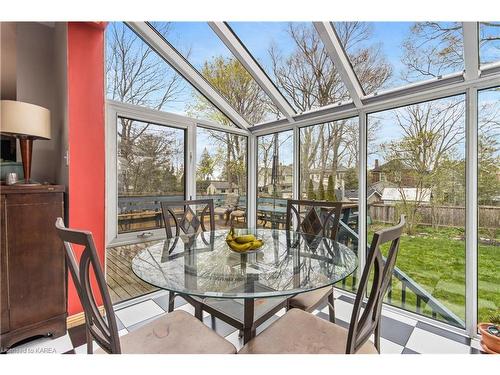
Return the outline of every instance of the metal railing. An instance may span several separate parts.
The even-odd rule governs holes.
[[[406,310],[413,311],[424,316],[422,304],[426,304],[430,309],[432,318],[436,319],[440,317],[448,323],[458,327],[465,327],[465,322],[442,303],[433,296],[419,284],[399,268],[395,267],[392,275],[401,283],[401,290],[399,307]],[[339,241],[343,241],[346,237],[356,246],[352,249],[356,252],[359,236],[348,224],[341,220],[340,222],[341,228],[339,232]],[[396,306],[393,295],[392,282],[387,294],[386,301],[390,304]],[[408,293],[413,293],[415,297],[415,307],[407,303],[408,297]],[[354,276],[350,280],[350,288],[353,292],[356,288],[356,280]],[[343,279],[342,288],[347,289],[347,281]],[[366,250],[369,251],[369,245]]]

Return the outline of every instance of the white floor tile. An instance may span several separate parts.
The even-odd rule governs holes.
[[[404,347],[386,339],[382,338],[380,338],[380,350],[381,354],[401,354],[404,348]]]
[[[351,318],[352,310],[352,306],[351,304],[341,300],[336,299],[334,303],[335,311],[335,317],[341,320],[346,322],[350,322]],[[329,309],[327,305],[322,311],[324,313],[329,314]]]
[[[280,310],[274,315],[280,316],[279,317],[283,316],[286,312],[286,309],[284,308]]]
[[[127,327],[131,326],[145,320],[164,313],[163,309],[157,304],[151,300],[145,301],[123,309],[116,312],[116,314],[123,324]]]
[[[415,328],[412,333],[406,345],[406,347],[419,353],[426,354],[468,354],[470,350],[469,346],[457,342],[418,328]]]
[[[69,334],[56,338],[52,338],[48,337],[35,340],[24,344],[14,348],[8,351],[9,354],[52,354],[63,353],[68,351],[72,349],[73,347]]]
[[[483,350],[479,339],[472,339],[471,342],[471,347],[472,347],[478,350]]]
[[[238,350],[240,350],[243,346],[243,338],[240,338],[239,336],[239,332],[238,330],[225,337],[225,339],[232,343],[236,348]]]

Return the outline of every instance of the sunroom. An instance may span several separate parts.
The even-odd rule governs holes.
[[[64,106],[43,102],[22,93],[19,76],[30,69],[29,62],[17,62],[17,97],[2,96],[2,147],[11,149],[1,175],[8,185],[14,168],[24,166],[25,183],[2,187],[3,210],[16,219],[8,206],[33,189],[48,189],[63,196],[63,221],[48,225],[58,238],[70,277],[65,287],[64,329],[15,334],[15,310],[10,309],[10,328],[2,328],[2,349],[9,353],[51,348],[58,352],[125,352],[124,348],[142,348],[124,339],[169,316],[174,328],[176,311],[186,312],[211,332],[242,353],[294,353],[288,342],[296,339],[288,329],[295,324],[300,335],[322,323],[345,331],[345,340],[330,338],[342,353],[397,353],[495,353],[480,338],[498,335],[500,307],[500,22],[130,22],[40,23],[26,24],[2,23],[2,35],[17,29],[17,53],[40,38],[50,38],[60,86],[49,95],[62,91]],[[24,103],[50,108],[52,136],[26,136],[14,130]],[[46,178],[35,168],[45,168],[36,158],[44,150],[42,144],[56,141],[54,148],[61,158],[59,170]],[[37,138],[52,138],[35,142],[32,175],[50,184],[28,182],[27,157],[16,151],[16,141]],[[81,253],[77,245],[86,245],[96,277],[86,287],[84,268],[77,268]],[[323,352],[324,346],[315,342],[297,349],[297,353]],[[4,262],[9,279],[29,268]],[[89,316],[106,326],[96,333],[89,328]],[[100,289],[96,300],[86,301],[86,292]],[[93,232],[84,243],[75,229]],[[356,328],[357,323],[370,332],[365,338]],[[164,346],[176,354],[182,344]],[[178,321],[178,332],[191,332]]]

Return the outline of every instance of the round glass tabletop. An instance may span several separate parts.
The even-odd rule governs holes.
[[[269,229],[236,229],[236,235],[253,234],[264,241],[264,245],[257,251],[248,254],[235,252],[229,248],[225,241],[228,230],[220,230],[181,236],[166,240],[146,248],[132,259],[132,271],[141,279],[153,286],[182,294],[204,297],[223,298],[260,298],[293,295],[331,285],[349,276],[357,268],[357,258],[353,251],[344,245],[320,236],[313,236],[292,231]]]

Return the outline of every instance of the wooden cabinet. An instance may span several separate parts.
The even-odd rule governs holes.
[[[64,212],[64,187],[57,185],[41,185],[37,186],[1,186],[0,209],[1,216],[0,291],[1,295],[0,302],[1,313],[0,318],[0,348],[2,352],[17,342],[33,336],[44,335],[60,336],[66,333],[67,299],[67,280],[63,245],[57,235],[54,225],[57,217],[62,217]]]

